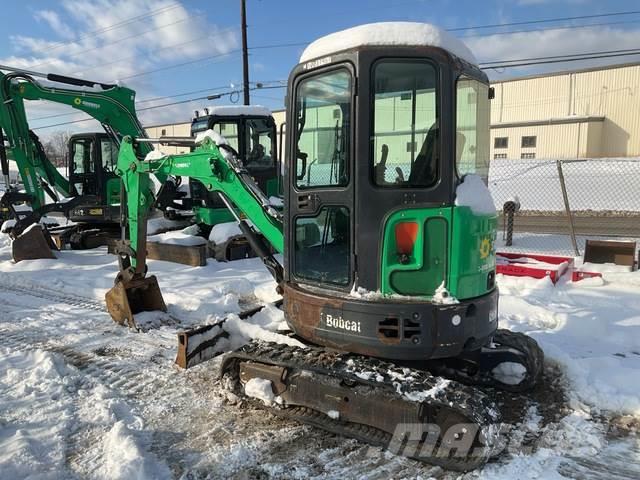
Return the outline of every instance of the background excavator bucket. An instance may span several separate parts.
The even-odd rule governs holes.
[[[56,257],[52,251],[52,245],[54,245],[48,233],[36,224],[29,228],[23,233],[15,238],[12,243],[12,256],[15,263],[19,262],[23,260],[48,259],[55,259]]]
[[[122,325],[126,324],[131,328],[137,329],[135,321],[134,315],[140,312],[147,311],[161,311],[166,312],[166,305],[163,299],[157,280],[155,276],[150,276],[145,278],[132,280],[127,282],[119,281],[107,293],[105,297],[108,311],[112,317],[114,321]]]

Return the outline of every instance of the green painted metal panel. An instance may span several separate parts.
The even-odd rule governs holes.
[[[389,217],[384,226],[382,238],[383,243],[381,263],[381,292],[386,295],[396,294],[429,297],[433,296],[436,288],[444,281],[451,295],[461,300],[477,297],[489,293],[488,276],[495,272],[495,251],[494,246],[497,229],[497,217],[493,215],[475,215],[468,206],[442,208],[408,209],[396,212]],[[412,251],[404,258],[400,255],[396,239],[395,229],[397,224],[402,222],[414,222],[417,226],[417,235]]]

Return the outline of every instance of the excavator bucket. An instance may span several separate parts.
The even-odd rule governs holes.
[[[27,229],[20,235],[15,238],[12,243],[12,257],[15,263],[23,260],[46,259],[55,259],[56,257],[52,251],[53,242],[49,234],[37,224],[35,224]]]
[[[105,297],[108,311],[115,322],[122,325],[127,324],[130,328],[137,329],[134,317],[135,314],[145,311],[167,311],[157,280],[155,276],[151,276],[141,279],[134,279],[127,282],[121,281],[117,281],[114,287],[109,290]]]

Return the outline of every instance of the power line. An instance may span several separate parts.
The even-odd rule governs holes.
[[[152,29],[141,32],[125,37],[120,38],[117,40],[109,43],[103,44],[97,47],[94,47],[77,52],[67,55],[67,57],[71,58],[86,53],[93,51],[102,49],[109,46],[120,43],[124,41],[139,37],[158,30],[180,23],[184,22],[190,19],[190,16],[182,19],[163,25],[156,27]],[[43,65],[49,65],[54,62],[48,61],[50,62],[42,62],[31,66],[30,68],[35,68],[39,67]]]
[[[209,96],[200,96],[176,102],[172,102],[160,105],[157,105],[138,109],[139,112],[168,107],[176,105],[189,103],[194,101],[203,100],[207,100]],[[81,119],[47,125],[33,128],[33,130],[38,130],[79,123],[94,120],[94,118],[85,118]],[[250,90],[264,90],[286,88],[286,85],[278,85],[274,86],[251,87]],[[215,95],[224,96],[239,93],[239,88]]]
[[[136,102],[136,105],[164,99],[173,98],[177,98],[188,95],[192,95],[197,93],[210,92],[224,88],[228,88],[228,84],[227,85],[214,87],[171,95],[162,96],[146,99],[141,100]],[[44,120],[44,119],[64,117],[65,116],[75,115],[79,112],[73,112],[69,113],[66,113],[47,115],[44,116],[31,118],[30,121]]]
[[[530,61],[545,60],[562,58],[571,57],[606,54],[623,53],[629,52],[636,51],[640,50],[636,48],[637,49],[630,49],[614,50],[594,52],[590,52],[571,54],[558,55],[552,56],[536,57],[515,59],[507,60],[503,60],[488,62],[482,62],[481,65],[487,66],[494,63],[526,62]]]
[[[110,31],[124,25],[135,22],[140,19],[155,15],[159,13],[171,10],[182,6],[178,3],[172,5],[166,6],[128,19],[96,30],[91,31],[81,36],[74,40],[66,42],[60,42],[47,48],[47,50],[54,50],[64,46],[68,46],[80,40],[98,35],[105,32]]]
[[[200,58],[190,61],[170,65],[152,70],[141,72],[131,75],[125,77],[121,77],[120,80],[125,80],[142,76],[167,70],[197,63],[204,61],[235,54],[239,53],[241,49],[235,49],[227,52],[219,54]]]
[[[512,30],[501,32],[494,32],[482,34],[473,34],[460,36],[457,38],[481,38],[502,35],[507,35],[532,32],[541,32],[561,30],[579,29],[590,28],[600,26],[604,26],[637,23],[636,19],[631,21],[605,22],[580,25],[571,25],[552,27],[535,29],[517,30]]]
[[[608,58],[620,57],[627,56],[640,55],[640,49],[638,49],[634,52],[622,53],[615,54],[583,56],[578,58],[567,58],[551,60],[537,61],[517,63],[513,63],[484,66],[480,63],[480,68],[484,70],[492,69],[507,68],[547,64],[571,62],[584,60]]]
[[[237,27],[222,30],[214,35],[207,34],[200,36],[188,41],[161,47],[157,49],[146,52],[147,55],[173,48],[181,47],[185,45],[193,43],[204,38],[211,39],[219,37],[226,33],[234,32],[238,30]],[[90,66],[82,70],[77,71],[73,73],[74,75],[84,73],[93,69],[100,68],[127,60],[138,58],[140,54],[135,54],[127,57],[123,57],[107,63],[102,63]]]
[[[455,32],[456,31],[463,31],[481,29],[485,29],[498,28],[508,26],[518,26],[532,24],[549,23],[563,21],[579,20],[595,18],[631,15],[640,14],[640,10],[636,11],[630,11],[616,12],[601,14],[587,15],[568,17],[559,17],[547,19],[543,19],[496,24],[483,25],[467,27],[451,28],[447,29],[447,31]]]

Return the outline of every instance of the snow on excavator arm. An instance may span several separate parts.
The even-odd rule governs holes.
[[[155,276],[146,277],[146,228],[149,205],[149,174],[159,174],[189,177],[199,181],[210,191],[218,193],[237,220],[241,229],[278,284],[282,283],[283,275],[282,267],[250,226],[237,215],[233,205],[252,222],[254,226],[278,252],[282,253],[284,248],[283,226],[280,213],[269,205],[269,201],[253,181],[241,163],[225,144],[216,145],[212,138],[205,136],[201,144],[190,153],[158,157],[152,155],[141,161],[136,152],[141,139],[123,138],[120,148],[116,173],[122,178],[127,200],[127,220],[129,227],[129,241],[121,241],[117,249],[119,257],[120,269],[115,285],[106,295],[107,307],[114,321],[136,327],[133,315],[141,311],[166,310]],[[194,144],[193,138],[184,138],[185,144]]]

